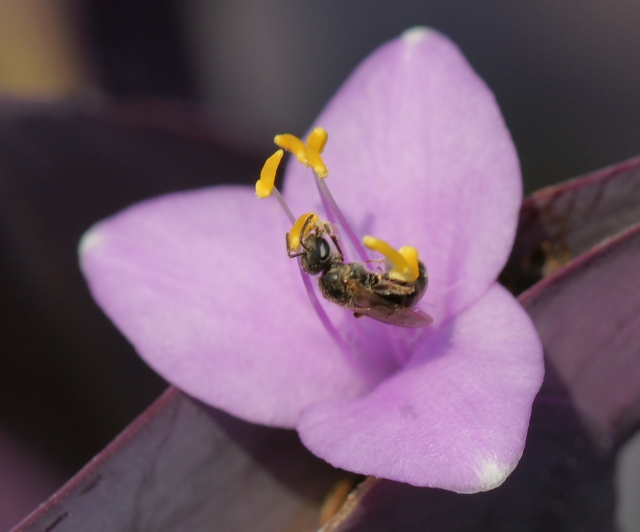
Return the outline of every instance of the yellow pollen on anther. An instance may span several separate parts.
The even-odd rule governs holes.
[[[311,166],[315,174],[320,178],[326,178],[328,175],[328,170],[321,156],[328,139],[328,133],[322,127],[316,127],[308,136],[306,145],[301,139],[291,134],[283,134],[275,136],[274,141],[279,147],[292,153],[297,159],[301,163],[306,166]]]
[[[305,234],[311,230],[319,219],[316,213],[310,212],[311,213],[306,213],[300,216],[296,221],[288,234],[290,251],[296,251],[301,245],[303,227],[305,227]]]
[[[418,253],[415,247],[409,246],[403,246],[400,250],[396,250],[386,242],[377,238],[370,236],[366,236],[361,240],[367,248],[380,253],[386,257],[394,266],[388,273],[390,279],[406,282],[413,282],[418,278],[419,274]]]
[[[309,135],[307,139],[307,150],[311,149],[316,151],[321,154],[324,150],[324,148],[328,140],[328,133],[324,128],[320,127],[316,127]]]
[[[256,182],[256,195],[261,199],[269,197],[273,191],[277,169],[282,159],[284,153],[282,149],[278,149],[273,155],[268,158],[263,167],[260,175],[260,179]]]
[[[312,168],[318,177],[325,178],[328,176],[328,170],[321,156],[328,139],[328,133],[322,127],[316,127],[309,135],[307,139],[307,151],[308,163]]]
[[[291,134],[282,134],[274,136],[274,141],[277,146],[292,153],[302,165],[309,166],[307,150],[302,140]]]

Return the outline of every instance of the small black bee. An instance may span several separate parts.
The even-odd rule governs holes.
[[[314,215],[309,215],[302,228],[300,242],[303,251],[291,250],[289,233],[286,234],[287,253],[290,258],[301,257],[301,265],[305,272],[312,275],[321,274],[318,283],[321,293],[326,299],[352,311],[355,317],[367,316],[386,323],[407,328],[417,328],[429,325],[433,320],[430,316],[417,309],[413,308],[426,292],[428,281],[427,271],[423,263],[419,260],[419,275],[414,282],[406,282],[390,279],[386,272],[373,272],[360,262],[345,263],[338,239],[327,222],[319,221],[312,222]],[[325,235],[329,237],[334,244],[335,250],[331,247]]]

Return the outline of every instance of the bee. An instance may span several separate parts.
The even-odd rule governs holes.
[[[300,257],[302,270],[311,275],[319,275],[318,286],[324,298],[352,311],[355,317],[367,316],[378,321],[406,328],[417,328],[429,325],[433,320],[430,316],[413,307],[418,303],[426,291],[428,283],[427,271],[423,263],[419,260],[419,275],[414,282],[404,282],[389,278],[388,273],[371,271],[361,262],[346,263],[337,238],[329,223],[319,220],[312,222],[313,215],[309,215],[302,228],[300,240],[301,251],[291,249],[289,233],[286,234],[287,253],[290,258]],[[327,238],[333,242],[333,249]]]

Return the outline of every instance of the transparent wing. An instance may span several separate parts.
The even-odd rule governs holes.
[[[342,305],[353,311],[355,317],[367,316],[375,320],[401,327],[412,328],[418,328],[427,326],[433,322],[433,318],[427,314],[415,308],[401,307],[391,304],[378,293],[366,289],[361,285],[357,283],[349,283],[350,290],[354,296],[354,305]],[[399,295],[405,294],[404,289],[411,291],[412,289],[391,282],[388,290]],[[381,292],[388,291],[383,289]]]

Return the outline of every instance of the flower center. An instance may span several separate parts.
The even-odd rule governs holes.
[[[292,225],[286,236],[288,257],[297,258],[304,283],[313,306],[325,327],[337,343],[348,352],[343,339],[331,322],[319,302],[308,275],[320,275],[318,287],[324,298],[352,311],[355,317],[368,316],[376,320],[403,327],[417,328],[427,325],[432,321],[429,316],[413,308],[425,292],[427,285],[427,273],[424,264],[419,260],[418,251],[413,246],[405,246],[397,250],[385,241],[372,236],[366,236],[360,241],[342,213],[327,186],[328,169],[321,156],[329,137],[324,128],[316,127],[308,136],[306,144],[300,139],[290,134],[277,135],[273,141],[280,147],[265,163],[256,186],[256,193],[259,198],[274,196],[280,204]],[[306,213],[296,218],[275,186],[276,173],[283,156],[283,150],[291,152],[301,164],[312,168],[317,186],[329,221],[324,221],[314,212]],[[345,262],[345,257],[340,245],[336,227],[340,227],[353,246],[362,262]],[[368,265],[377,261],[369,259],[365,248],[383,254],[385,268],[370,269]]]

